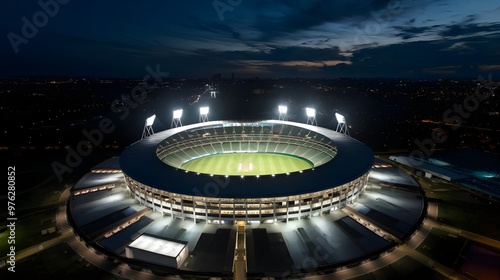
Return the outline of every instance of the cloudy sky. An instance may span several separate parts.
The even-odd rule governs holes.
[[[491,74],[495,77],[500,77],[500,1],[496,0],[390,0],[341,0],[337,1],[301,0],[184,0],[180,1],[154,0],[147,1],[115,0],[42,0],[38,1],[0,1],[0,28],[2,36],[0,43],[1,61],[0,76],[45,76],[142,77],[147,73],[144,67],[160,65],[160,69],[174,77],[207,77],[218,72],[227,77],[233,73],[238,77],[399,77],[410,78],[433,77],[474,77]]]

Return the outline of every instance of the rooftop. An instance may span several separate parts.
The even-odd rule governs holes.
[[[171,257],[177,257],[184,248],[186,244],[175,242],[160,238],[155,237],[148,235],[141,235],[128,246],[134,248],[155,253]]]

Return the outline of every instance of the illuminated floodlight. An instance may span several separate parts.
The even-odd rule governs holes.
[[[183,111],[184,110],[180,109],[178,110],[174,110],[173,113],[173,118],[180,119],[182,117]]]
[[[209,107],[200,107],[200,114],[202,114],[207,115],[209,112]]]
[[[154,134],[154,132],[152,128],[152,126],[155,120],[156,116],[157,115],[154,115],[146,119],[144,128],[143,130],[142,139],[148,137],[153,134]]]
[[[312,108],[306,108],[306,115],[309,117],[315,117],[316,115],[316,110]]]
[[[336,113],[335,114],[338,124],[336,130],[337,132],[342,133],[346,135],[349,135],[348,126],[347,126],[345,117],[343,115]]]
[[[308,118],[307,120],[307,124],[313,125],[317,125],[316,118],[316,110],[312,108],[306,108],[306,114]]]
[[[208,119],[209,107],[200,107],[200,113],[199,120],[200,122],[204,122],[208,121]]]
[[[279,120],[281,120],[286,121],[287,119],[287,106],[280,105],[278,106],[279,116]]]
[[[338,123],[344,123],[344,124],[346,123],[345,118],[343,115],[336,113],[335,114],[336,118]]]
[[[152,126],[155,120],[156,116],[157,115],[154,115],[146,119],[146,125],[148,126]]]
[[[173,110],[173,117],[171,125],[171,127],[175,127],[182,126],[181,119],[183,113],[183,109]]]

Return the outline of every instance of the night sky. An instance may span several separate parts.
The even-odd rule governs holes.
[[[156,0],[146,1],[43,0],[38,1],[0,1],[0,29],[3,37],[0,44],[1,60],[0,77],[27,76],[71,76],[109,78],[120,77],[141,78],[147,74],[145,67],[159,65],[161,71],[170,73],[171,77],[206,78],[218,72],[227,77],[233,73],[238,77],[314,77],[325,78],[348,77],[384,77],[423,78],[455,77],[474,78],[491,74],[495,78],[500,76],[500,0],[450,0],[398,1],[360,0],[322,1],[306,0],[300,1],[282,0],[276,1],[220,0],[197,1],[191,0],[174,1]]]

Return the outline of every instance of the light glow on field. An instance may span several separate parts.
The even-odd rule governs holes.
[[[283,174],[305,170],[313,167],[312,163],[304,159],[294,156],[282,154],[260,153],[225,153],[206,156],[193,159],[185,163],[181,167],[182,169],[203,174],[210,174],[230,176],[270,175],[275,174]]]

